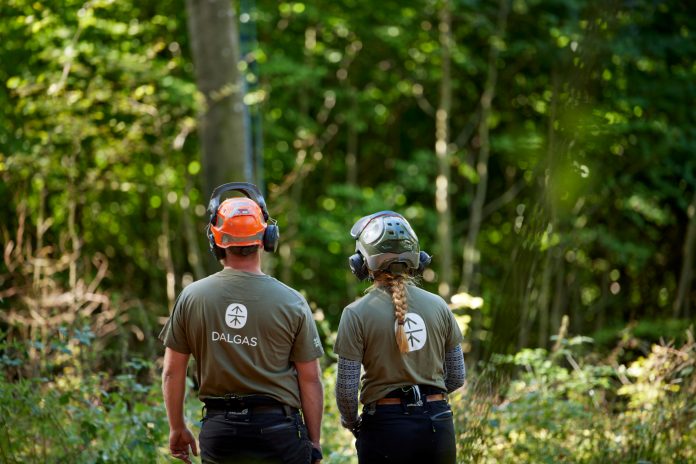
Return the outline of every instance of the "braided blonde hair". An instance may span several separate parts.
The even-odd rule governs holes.
[[[410,276],[399,274],[393,274],[385,272],[378,272],[374,274],[375,283],[375,287],[380,286],[386,288],[390,293],[395,310],[395,316],[397,320],[396,339],[397,345],[401,353],[405,353],[409,351],[409,346],[404,327],[405,320],[408,309],[407,295],[405,284],[413,281]]]

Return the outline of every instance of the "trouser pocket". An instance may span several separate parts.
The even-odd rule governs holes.
[[[430,422],[432,433],[431,437],[432,457],[432,462],[439,464],[448,464],[456,462],[456,440],[453,421],[453,413],[450,409],[444,411],[438,412],[430,416]]]
[[[450,421],[453,419],[453,414],[451,410],[445,410],[447,411],[442,411],[435,414],[431,416],[431,421],[437,423],[437,422]]]

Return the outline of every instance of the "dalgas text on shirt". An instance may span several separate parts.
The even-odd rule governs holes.
[[[222,333],[215,331],[211,331],[211,338],[213,342],[223,341],[229,343],[239,345],[246,345],[254,347],[257,346],[258,342],[257,337],[250,337],[244,336],[237,334],[234,335],[226,333]]]

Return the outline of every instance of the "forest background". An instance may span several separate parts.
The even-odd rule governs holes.
[[[693,339],[696,214],[696,13],[686,2],[674,0],[572,0],[252,1],[140,0],[47,1],[5,0],[0,5],[0,204],[3,259],[0,270],[0,462],[167,462],[167,425],[159,388],[162,348],[156,337],[180,289],[216,269],[204,233],[210,188],[228,180],[258,183],[282,232],[279,253],[264,256],[266,271],[301,291],[311,304],[327,353],[323,362],[327,409],[324,423],[325,463],[355,462],[352,436],[340,428],[332,394],[335,363],[332,346],[342,308],[366,290],[349,272],[346,260],[355,247],[347,231],[358,217],[383,209],[399,210],[409,220],[434,262],[424,273],[421,286],[446,298],[465,334],[464,348],[469,374],[467,385],[453,396],[460,462],[693,462],[696,458],[696,346]],[[198,431],[199,407],[191,380],[187,418]]]

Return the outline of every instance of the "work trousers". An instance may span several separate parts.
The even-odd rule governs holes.
[[[361,417],[362,421],[356,442],[359,464],[388,463],[406,464],[410,463],[445,464],[454,464],[456,460],[456,445],[452,413],[448,403],[444,400],[425,403],[421,406],[406,406],[406,404],[367,406]]]
[[[281,413],[263,413],[255,414],[251,411],[245,414],[225,412],[205,415],[199,438],[202,463],[207,464],[282,464],[310,464],[312,444],[308,438],[307,430],[299,413],[287,415]]]

